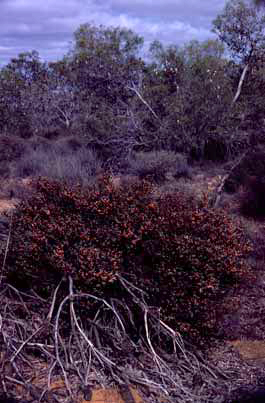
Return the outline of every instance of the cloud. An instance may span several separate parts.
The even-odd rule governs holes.
[[[124,12],[130,15],[135,15],[147,18],[155,18],[159,20],[163,19],[170,20],[175,20],[187,22],[197,25],[199,20],[202,19],[206,20],[215,16],[217,11],[221,9],[224,3],[224,2],[216,0],[208,1],[188,0],[184,2],[181,0],[109,0],[108,5],[114,12]]]
[[[210,31],[212,20],[222,8],[224,4],[224,0],[205,0],[201,2],[197,0],[188,0],[184,2],[180,0],[46,0],[42,1],[30,0],[0,0],[0,65],[7,63],[11,57],[15,57],[21,52],[33,50],[37,50],[42,58],[46,60],[55,60],[61,57],[69,50],[74,31],[83,23],[92,21],[96,24],[127,27],[144,37],[147,45],[154,39],[158,39],[165,43],[182,44],[192,39],[204,40],[212,35]]]

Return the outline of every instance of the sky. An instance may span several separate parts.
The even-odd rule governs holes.
[[[145,38],[145,50],[153,40],[157,39],[166,44],[182,45],[193,39],[201,41],[215,36],[211,33],[212,21],[223,8],[226,0],[95,0],[0,0],[0,66],[7,64],[11,57],[16,57],[19,53],[34,50],[38,51],[42,60],[52,61],[57,60],[69,51],[73,38],[73,33],[82,23],[91,22],[98,25],[127,27]]]

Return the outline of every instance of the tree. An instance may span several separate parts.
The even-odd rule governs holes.
[[[263,11],[259,9],[249,2],[241,0],[230,0],[225,6],[224,10],[213,22],[214,27],[213,30],[218,36],[221,41],[225,44],[231,53],[232,57],[240,62],[243,68],[241,76],[238,85],[237,90],[232,102],[232,106],[237,101],[241,93],[243,83],[246,77],[247,72],[252,64],[256,61],[258,57],[263,56],[265,48],[265,37],[264,33],[265,23],[265,16]]]
[[[154,77],[149,93],[146,98],[151,100],[153,107],[162,120],[159,130],[159,138],[161,146],[175,151],[188,152],[193,148],[197,158],[203,157],[206,147],[210,140],[221,127],[225,121],[224,116],[231,102],[232,95],[230,78],[226,74],[227,61],[224,57],[224,46],[219,40],[209,40],[204,42],[192,41],[183,47],[169,46],[165,47],[158,40],[152,43],[150,50],[153,61]]]
[[[45,64],[41,62],[37,51],[20,53],[17,58],[12,58],[10,62],[1,70],[0,79],[1,103],[0,107],[2,116],[6,115],[12,118],[7,121],[1,119],[0,124],[1,131],[9,131],[13,133],[19,132],[21,135],[26,137],[31,135],[32,129],[31,121],[33,109],[37,107],[36,100],[32,103],[32,94],[36,86],[40,89],[42,84],[46,79],[46,71]]]
[[[139,67],[141,70],[142,64],[138,55],[144,41],[143,38],[126,28],[97,26],[88,23],[80,26],[74,33],[74,44],[73,49],[68,53],[68,58],[72,65],[72,73],[80,90],[86,89],[90,92],[93,91],[96,95],[104,98],[106,102],[112,103],[117,101],[117,98],[126,97],[125,90],[126,84],[132,80],[137,78]]]
[[[74,42],[71,50],[66,57],[67,69],[67,74],[82,111],[82,117],[79,121],[82,127],[82,131],[94,148],[108,149],[107,158],[111,158],[110,154],[125,155],[136,141],[137,131],[132,123],[131,115],[132,109],[131,104],[137,96],[134,90],[142,80],[143,71],[145,64],[138,55],[144,42],[143,38],[127,28],[98,26],[88,23],[80,26],[74,34]]]
[[[188,63],[192,63],[199,59],[203,59],[210,62],[214,60],[219,62],[223,60],[224,54],[224,46],[221,41],[214,39],[209,39],[202,42],[200,42],[197,40],[192,40],[184,46],[184,51],[185,59]]]
[[[265,5],[265,1],[263,0],[254,0],[254,4],[257,6],[264,6]]]

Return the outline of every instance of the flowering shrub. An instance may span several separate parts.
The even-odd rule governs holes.
[[[103,176],[96,185],[85,190],[80,187],[70,188],[61,183],[40,179],[35,182],[36,193],[28,201],[22,202],[14,214],[13,223],[13,231],[7,263],[9,280],[25,286],[32,287],[40,292],[53,285],[54,281],[64,275],[71,274],[79,288],[99,295],[123,298],[130,305],[130,299],[122,289],[116,275],[120,273],[149,294],[148,303],[161,308],[162,318],[192,340],[197,342],[209,335],[215,329],[217,309],[227,285],[232,284],[243,276],[247,267],[242,258],[249,250],[249,245],[244,240],[241,232],[224,212],[203,207],[180,193],[165,195],[155,201],[152,197],[152,185],[145,181],[125,184],[121,187],[115,187],[108,176]]]

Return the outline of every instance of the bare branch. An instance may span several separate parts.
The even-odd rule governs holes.
[[[152,108],[142,96],[138,90],[137,89],[135,85],[136,84],[132,84],[132,86],[130,87],[126,87],[129,89],[136,93],[136,94],[142,102],[143,103],[144,103],[149,110],[153,115],[154,117],[160,121],[160,119],[157,114],[156,114]]]
[[[64,119],[65,120],[59,119],[62,120],[65,124],[68,129],[70,126],[70,121],[66,114],[59,106],[55,105],[55,108],[63,115]]]

